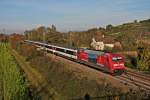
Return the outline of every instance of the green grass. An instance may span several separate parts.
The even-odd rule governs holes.
[[[11,55],[9,50],[10,48],[9,44],[4,43],[0,43],[0,81],[1,79],[0,84],[0,100],[27,100],[28,98],[28,91],[27,87],[25,83],[24,77],[23,77],[15,60],[12,55]]]

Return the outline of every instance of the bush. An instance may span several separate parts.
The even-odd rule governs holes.
[[[148,47],[144,48],[143,49],[139,51],[137,61],[137,67],[139,70],[148,71],[149,70],[150,72],[150,50],[149,52],[150,48]]]

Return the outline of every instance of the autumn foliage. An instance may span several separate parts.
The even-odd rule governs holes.
[[[0,42],[8,42],[8,36],[3,34],[0,34]]]
[[[22,42],[24,41],[24,36],[19,34],[13,34],[9,36],[9,40],[11,44],[11,46],[13,49],[17,49],[17,45],[18,45]]]

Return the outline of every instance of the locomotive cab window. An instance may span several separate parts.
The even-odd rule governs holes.
[[[112,61],[120,61],[124,58],[121,57],[112,57]]]

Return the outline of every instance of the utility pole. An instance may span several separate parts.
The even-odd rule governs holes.
[[[72,32],[69,32],[69,39],[70,49],[72,46],[71,35]]]
[[[32,37],[32,31],[26,33],[27,35],[27,39],[29,40],[33,40]]]
[[[46,43],[46,28],[43,33],[43,43],[47,44]],[[46,48],[43,44],[43,50],[46,50]]]
[[[32,37],[32,30],[31,33],[31,40],[33,40]]]

